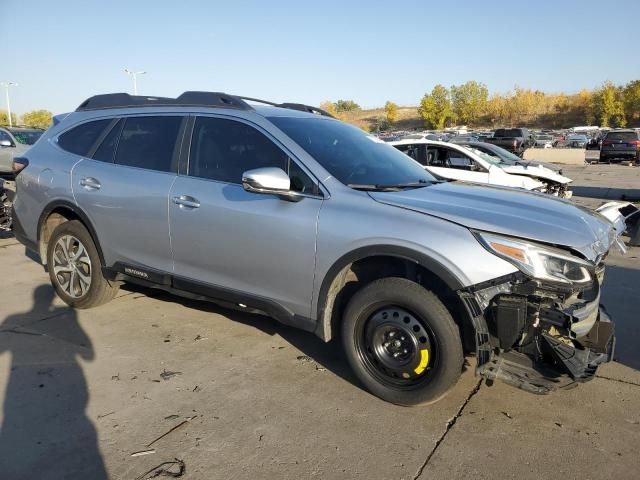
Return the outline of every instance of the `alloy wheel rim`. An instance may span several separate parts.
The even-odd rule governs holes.
[[[64,235],[55,243],[53,254],[53,263],[52,267],[55,279],[61,289],[68,295],[73,298],[79,298],[85,295],[89,290],[91,286],[91,279],[92,269],[91,260],[85,247],[79,239],[72,235]]]

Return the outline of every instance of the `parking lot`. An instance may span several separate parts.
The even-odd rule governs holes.
[[[312,335],[281,325],[266,317],[232,311],[207,303],[190,301],[156,291],[126,287],[113,302],[93,310],[74,311],[55,298],[44,269],[25,255],[25,249],[10,236],[0,239],[0,258],[3,278],[0,317],[0,396],[3,403],[0,436],[0,478],[17,478],[25,465],[39,465],[27,478],[149,478],[160,464],[175,474],[189,479],[322,478],[410,479],[449,478],[636,478],[640,469],[640,353],[637,349],[640,272],[640,246],[609,257],[603,302],[617,325],[618,338],[616,362],[604,366],[592,382],[541,398],[499,383],[489,386],[474,377],[472,357],[459,383],[445,399],[430,407],[404,408],[385,403],[363,390],[345,365],[337,343],[326,345]],[[633,196],[640,185],[640,168],[591,165],[565,168],[566,174],[575,179],[576,202],[592,206],[617,195]]]

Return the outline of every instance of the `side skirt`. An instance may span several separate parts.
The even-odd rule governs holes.
[[[157,288],[173,294],[196,300],[208,301],[239,310],[263,314],[273,318],[283,324],[310,332],[316,331],[316,320],[295,314],[280,304],[268,298],[253,295],[232,289],[196,281],[155,270],[145,267],[117,262],[111,267],[102,267],[103,276],[111,281],[122,281],[152,288]]]

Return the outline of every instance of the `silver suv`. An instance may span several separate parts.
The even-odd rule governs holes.
[[[297,104],[277,104],[218,93],[188,91],[175,99],[114,94],[93,96],[53,125],[24,157],[16,158],[17,196],[14,207],[16,238],[40,255],[59,297],[75,308],[97,307],[113,298],[121,282],[133,282],[268,315],[282,322],[313,333],[325,341],[340,338],[347,360],[360,381],[374,394],[395,404],[414,405],[437,401],[456,383],[463,367],[463,352],[475,352],[477,373],[488,379],[499,379],[537,394],[593,378],[597,365],[612,358],[614,340],[613,323],[599,306],[604,257],[618,238],[612,224],[600,215],[561,200],[519,190],[437,181],[416,162],[397,150],[315,108]]]

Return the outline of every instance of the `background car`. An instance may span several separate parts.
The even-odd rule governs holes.
[[[566,148],[586,148],[588,141],[587,135],[582,134],[573,134],[568,137],[566,141]]]
[[[636,164],[640,164],[640,135],[638,130],[617,130],[609,131],[605,136],[602,142],[600,153],[600,161],[606,161],[610,162],[613,160],[619,161],[626,160],[633,160]]]
[[[0,175],[9,177],[12,173],[12,166],[13,158],[22,154],[32,145],[38,140],[44,131],[40,129],[13,127],[0,127]]]
[[[448,180],[459,180],[476,183],[514,187],[538,191],[570,199],[572,193],[567,189],[571,180],[541,166],[530,167],[517,164],[506,164],[502,162],[498,158],[489,156],[478,150],[451,143],[422,140],[402,140],[395,142],[390,142],[393,146],[422,164],[426,170],[439,179]]]

